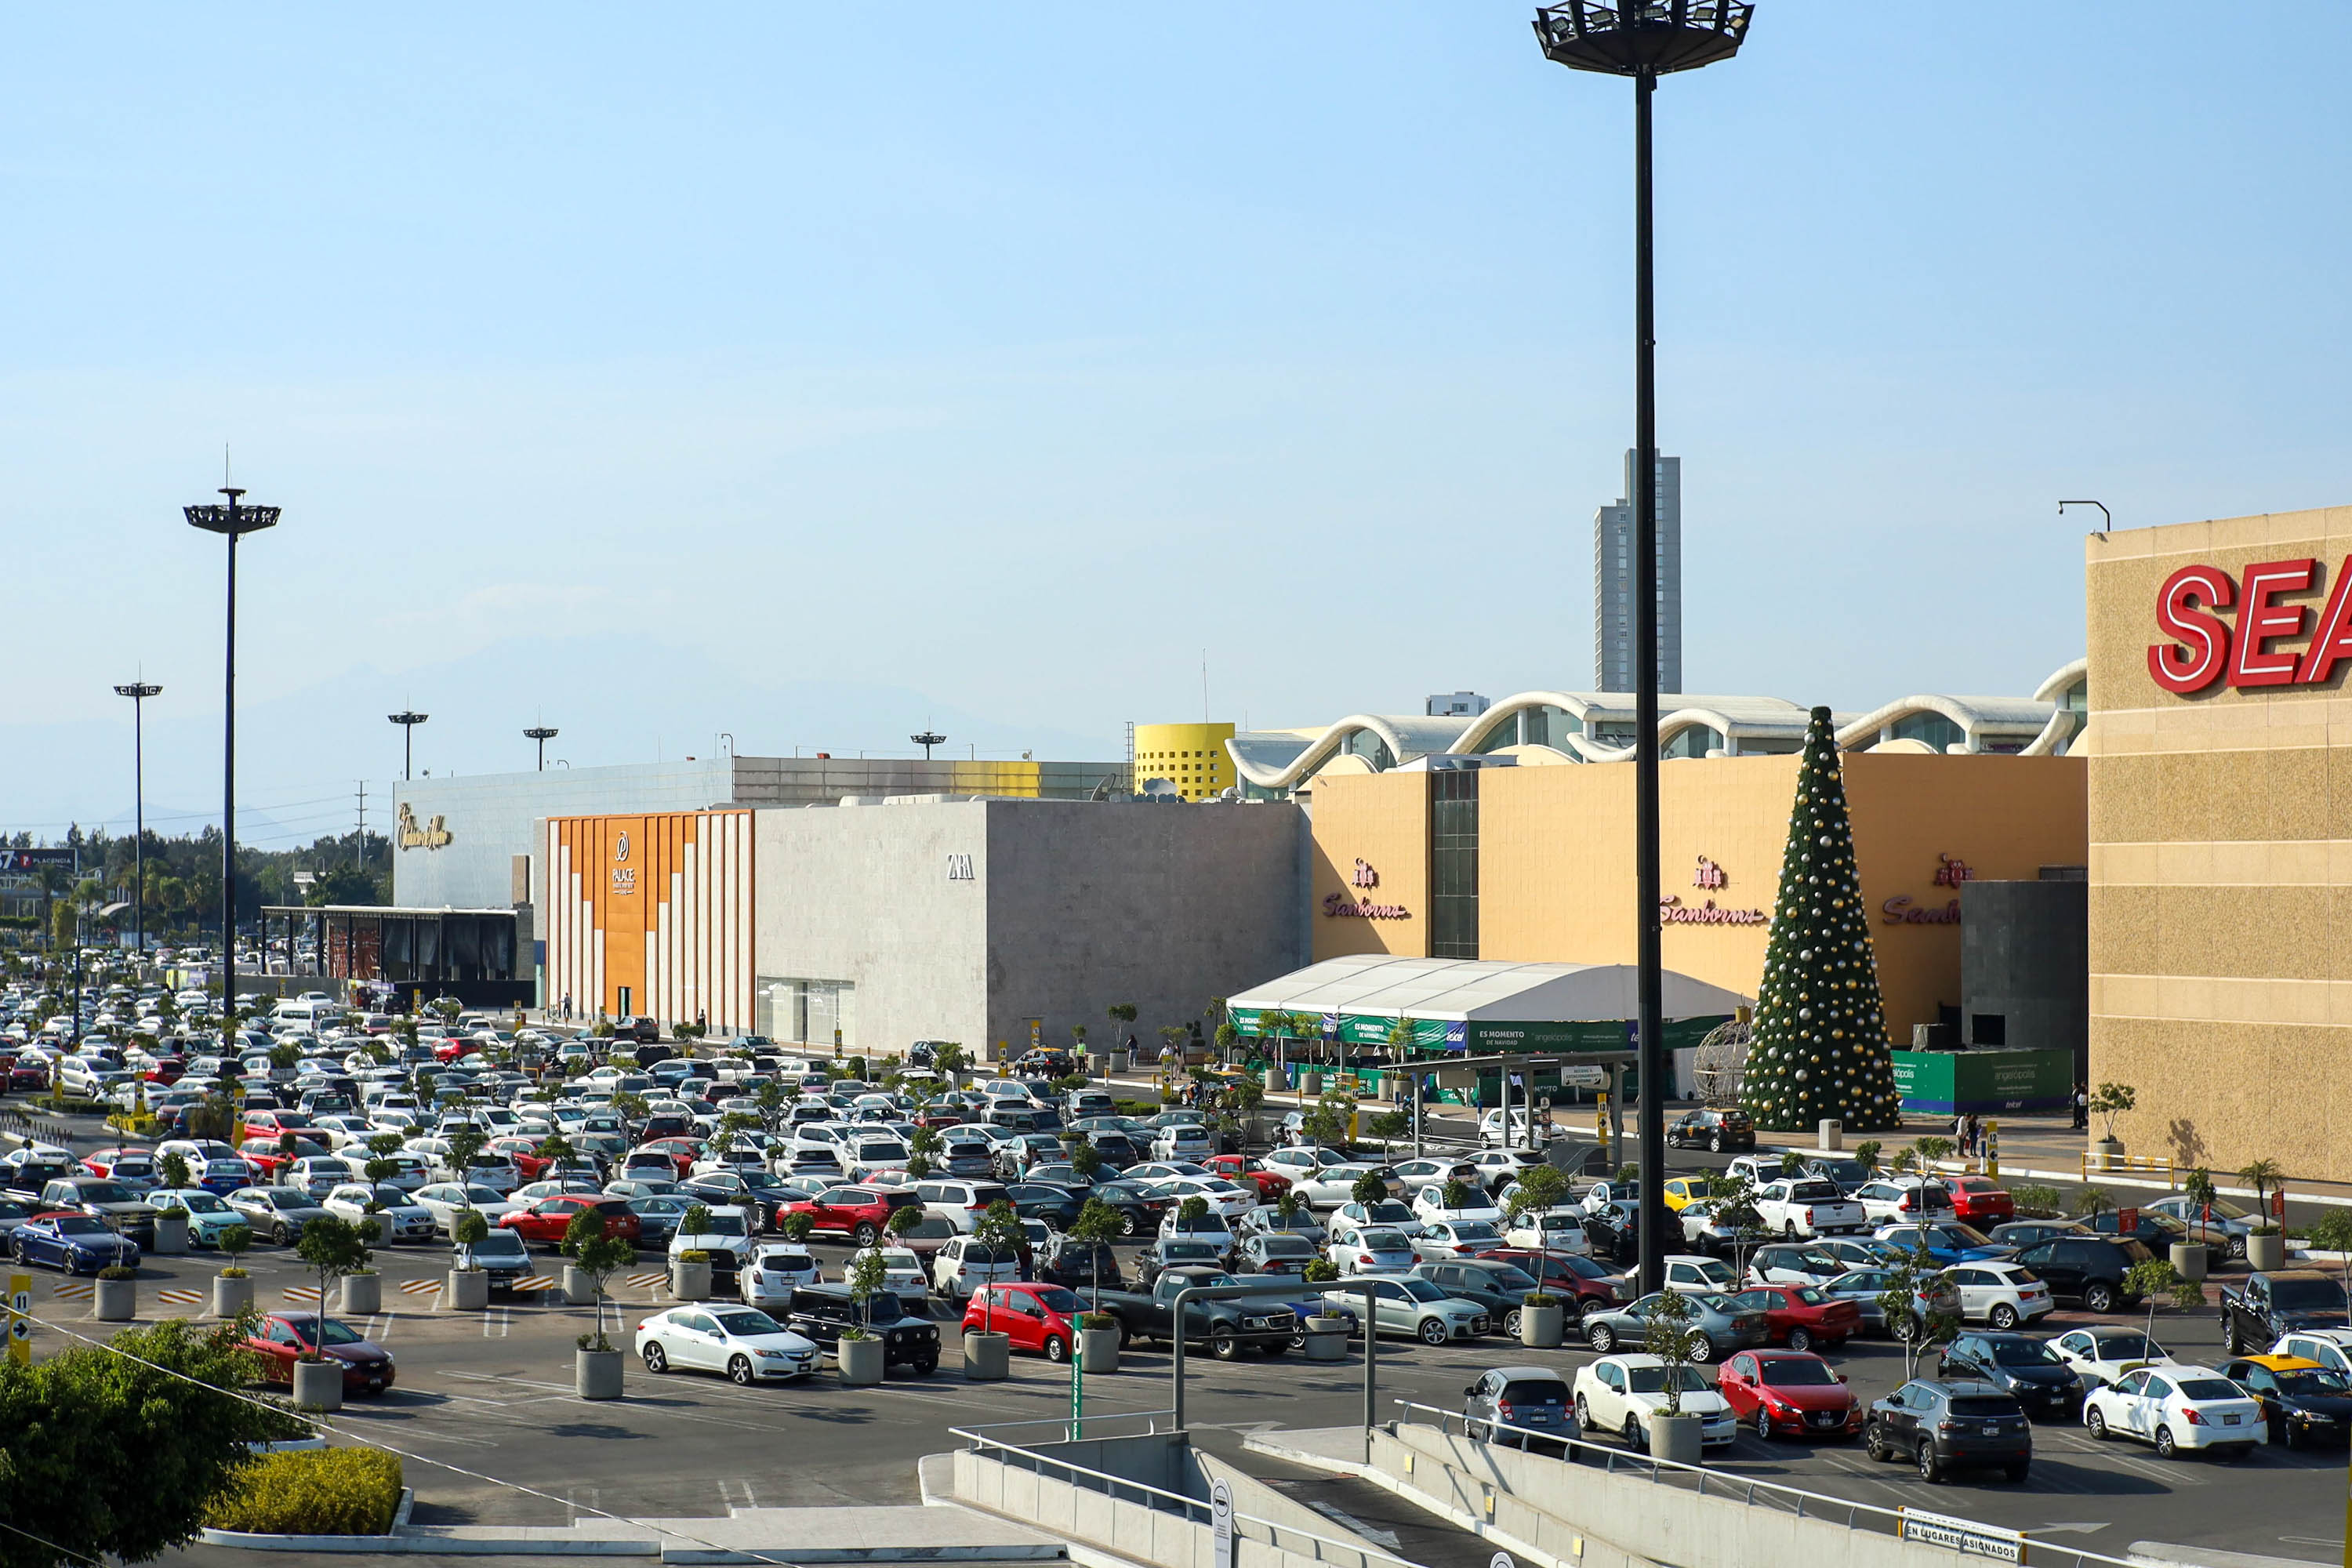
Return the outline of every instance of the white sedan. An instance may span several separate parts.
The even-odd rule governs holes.
[[[1410,1270],[1421,1260],[1411,1239],[1396,1229],[1377,1226],[1362,1228],[1343,1225],[1334,1230],[1326,1254],[1342,1276],[1381,1273],[1402,1273]]]
[[[2007,1331],[2050,1314],[2055,1307],[2047,1287],[2041,1279],[2021,1265],[1989,1260],[1958,1265],[1949,1273],[1961,1296],[1961,1314],[1965,1319],[1988,1321],[1994,1329]]]
[[[2179,1365],[2161,1346],[2137,1329],[2104,1326],[2074,1330],[2052,1341],[2052,1349],[2061,1362],[2082,1378],[2087,1387],[2104,1386],[2118,1382],[2126,1374],[2145,1365]]]
[[[1502,1211],[1479,1189],[1473,1187],[1469,1205],[1453,1208],[1444,1203],[1441,1187],[1423,1187],[1415,1194],[1411,1205],[1414,1214],[1426,1222],[1451,1221],[1473,1221],[1499,1226],[1503,1218]]]
[[[1457,1179],[1483,1193],[1485,1187],[1484,1180],[1476,1166],[1466,1161],[1449,1158],[1423,1157],[1405,1160],[1393,1164],[1390,1169],[1414,1193],[1432,1187],[1442,1187],[1446,1181]]]
[[[1431,1223],[1414,1242],[1416,1251],[1427,1261],[1445,1258],[1482,1258],[1503,1247],[1505,1239],[1494,1225],[1482,1220],[1446,1220]]]
[[[884,1273],[880,1288],[899,1297],[901,1300],[919,1300],[929,1293],[930,1283],[923,1259],[912,1250],[902,1246],[886,1244],[854,1251],[844,1267],[843,1279],[848,1279],[860,1261],[869,1253],[878,1253],[883,1262]]]
[[[431,1213],[438,1231],[445,1236],[453,1236],[457,1215],[469,1206],[482,1215],[487,1225],[496,1226],[499,1218],[520,1208],[492,1187],[481,1185],[463,1186],[455,1183],[438,1183],[418,1189],[413,1195],[413,1202]]]
[[[738,1385],[804,1377],[816,1370],[820,1351],[814,1342],[784,1328],[764,1312],[750,1307],[698,1304],[673,1308],[655,1314],[637,1325],[635,1346],[648,1372],[658,1374],[676,1369],[722,1373]]]
[[[1582,1224],[1586,1216],[1580,1207],[1561,1206],[1545,1210],[1523,1212],[1506,1235],[1507,1241],[1515,1247],[1588,1255],[1591,1249]]]
[[[379,1242],[388,1245],[401,1241],[431,1241],[437,1232],[434,1215],[401,1189],[388,1184],[371,1188],[364,1183],[338,1185],[329,1192],[320,1204],[328,1212],[356,1226],[373,1219],[379,1225]]]
[[[2095,1389],[2085,1396],[2083,1417],[2087,1435],[2097,1441],[2116,1434],[2152,1443],[2160,1458],[2171,1458],[2181,1449],[2210,1449],[2238,1458],[2267,1442],[2267,1422],[2261,1404],[2218,1371],[2194,1366],[2144,1367],[2126,1373],[2117,1383]]]
[[[787,1305],[795,1288],[822,1282],[821,1269],[805,1246],[795,1243],[763,1243],[757,1247],[751,1258],[738,1272],[739,1289],[745,1304],[753,1306]],[[920,1292],[919,1278],[915,1291]]]
[[[1722,1394],[1695,1368],[1670,1369],[1655,1355],[1626,1353],[1603,1356],[1578,1370],[1572,1385],[1579,1425],[1589,1438],[1601,1430],[1618,1434],[1633,1451],[1645,1452],[1650,1445],[1650,1419],[1666,1409],[1669,1375],[1678,1379],[1680,1413],[1700,1417],[1702,1446],[1731,1445],[1738,1437],[1738,1418]]]

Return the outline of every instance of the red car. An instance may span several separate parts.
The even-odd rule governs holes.
[[[244,1346],[257,1354],[265,1382],[292,1384],[294,1362],[308,1355],[317,1343],[323,1321],[324,1356],[342,1363],[345,1394],[379,1394],[391,1388],[396,1379],[393,1355],[341,1321],[314,1313],[274,1312],[264,1315]]]
[[[541,1144],[539,1140],[522,1136],[509,1136],[492,1140],[485,1146],[488,1152],[502,1155],[513,1163],[521,1180],[526,1184],[539,1180],[549,1161],[536,1152]]]
[[[1054,1363],[1066,1362],[1077,1342],[1077,1316],[1087,1309],[1079,1295],[1064,1286],[1043,1282],[995,1283],[971,1294],[961,1325],[965,1332],[980,1331],[988,1324],[1010,1338],[1012,1350],[1039,1353]]]
[[[1770,1340],[1801,1353],[1818,1345],[1833,1349],[1861,1331],[1860,1308],[1854,1301],[1832,1297],[1811,1285],[1771,1284],[1743,1290],[1732,1298],[1742,1309],[1765,1312]]]
[[[649,1151],[661,1153],[670,1160],[676,1171],[676,1179],[683,1181],[690,1173],[693,1163],[700,1157],[703,1147],[701,1141],[679,1137],[653,1140],[638,1146],[638,1152]]]
[[[604,1215],[604,1234],[635,1242],[640,1237],[641,1220],[624,1200],[590,1193],[560,1194],[537,1200],[527,1208],[500,1216],[497,1225],[515,1231],[525,1242],[551,1246],[562,1244],[574,1217],[583,1210],[597,1210]]]
[[[1943,1177],[1943,1184],[1950,1193],[1958,1219],[1979,1226],[2007,1222],[2016,1217],[2014,1204],[2010,1193],[1989,1177],[1971,1175]]]
[[[470,1039],[448,1038],[436,1044],[433,1048],[436,1060],[446,1065],[467,1054],[478,1054],[482,1048],[480,1043]]]
[[[1512,1264],[1540,1282],[1547,1290],[1570,1297],[1578,1316],[1632,1301],[1635,1293],[1629,1282],[1590,1257],[1554,1252],[1545,1256],[1533,1249],[1504,1247],[1486,1254],[1485,1260]]]
[[[308,1113],[298,1110],[248,1110],[244,1122],[241,1142],[247,1143],[256,1143],[275,1147],[283,1132],[293,1131],[299,1135],[310,1134],[314,1130],[314,1123]]]
[[[1812,1436],[1847,1438],[1862,1431],[1864,1408],[1840,1374],[1818,1355],[1787,1349],[1738,1352],[1723,1364],[1716,1385],[1738,1418],[1768,1442],[1780,1436]]]
[[[884,1230],[893,1211],[902,1207],[921,1205],[923,1200],[913,1191],[850,1185],[825,1188],[810,1200],[782,1205],[775,1222],[781,1226],[786,1215],[800,1213],[810,1215],[814,1231],[849,1235],[862,1246],[873,1244]]]
[[[1253,1158],[1239,1154],[1218,1154],[1203,1163],[1218,1175],[1244,1185],[1254,1185],[1261,1204],[1272,1204],[1290,1189],[1292,1183],[1288,1176],[1269,1169]]]
[[[283,1151],[275,1138],[267,1142],[249,1142],[240,1147],[238,1152],[265,1180],[260,1184],[275,1184],[279,1170],[297,1159],[327,1155],[331,1152],[323,1143],[298,1136],[290,1153]]]
[[[185,1075],[185,1058],[179,1056],[164,1056],[155,1058],[152,1067],[143,1075],[145,1081],[164,1087],[173,1084]]]

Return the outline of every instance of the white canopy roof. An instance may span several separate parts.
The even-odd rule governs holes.
[[[1330,959],[1272,980],[1227,999],[1232,1008],[1399,1016],[1433,1021],[1580,1022],[1630,1018],[1637,1013],[1637,972],[1635,966],[1443,959],[1360,954]],[[1727,1015],[1752,999],[1669,970],[1664,976],[1664,1013],[1667,1020]]]

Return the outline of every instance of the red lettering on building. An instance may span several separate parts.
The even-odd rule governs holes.
[[[1341,917],[1377,920],[1402,920],[1410,918],[1410,912],[1402,906],[1351,900],[1345,893],[1335,891],[1326,895],[1323,900],[1323,913],[1328,918]]]
[[[1665,895],[1660,899],[1659,916],[1662,923],[1716,925],[1760,925],[1769,923],[1769,916],[1760,909],[1719,909],[1711,899],[1700,907],[1684,906],[1676,895]]]
[[[1908,895],[1898,895],[1885,901],[1883,906],[1884,924],[1958,924],[1961,920],[1960,902],[1955,898],[1940,908],[1915,905]]]
[[[1966,863],[1948,855],[1939,853],[1938,858],[1940,864],[1933,878],[1934,885],[1957,887],[1975,879],[1975,873]]]
[[[2340,570],[2333,593],[2319,620],[2313,641],[2294,679],[2297,684],[2319,684],[2331,679],[2337,662],[2352,658],[2352,570]]]
[[[2242,689],[2285,685],[2295,680],[2300,661],[2294,653],[2267,647],[2273,639],[2303,636],[2310,611],[2302,606],[2276,604],[2275,595],[2310,591],[2316,580],[2317,563],[2310,558],[2257,563],[2246,569],[2230,678],[2231,686]]]
[[[2229,607],[2235,600],[2236,584],[2228,574],[2211,566],[2193,565],[2179,569],[2168,578],[2159,592],[2156,617],[2159,630],[2169,640],[2151,645],[2147,652],[2151,677],[2166,689],[2183,696],[2204,689],[2221,679],[2230,658],[2231,628],[2209,609]]]

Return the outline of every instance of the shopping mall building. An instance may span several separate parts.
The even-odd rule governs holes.
[[[2341,1135],[2352,1106],[2352,703],[2341,688],[2352,648],[2352,508],[2340,507],[2092,535],[2086,545],[2089,677],[2095,700],[2089,736],[2091,1062],[2094,1079],[2131,1085],[2137,1103],[2116,1125],[2128,1149],[2223,1171],[2271,1157],[2294,1176],[2352,1180],[2352,1143]]]

